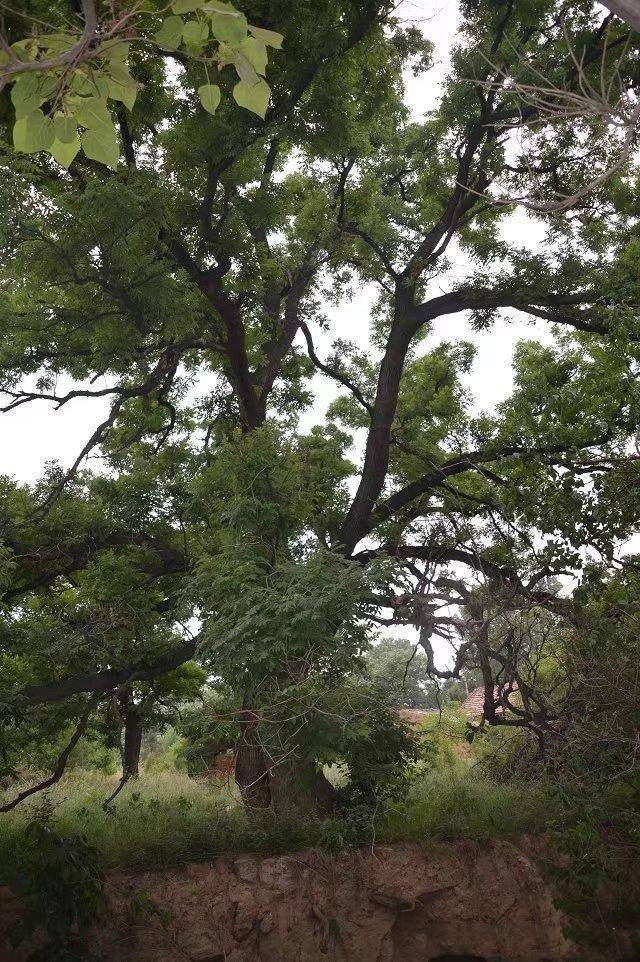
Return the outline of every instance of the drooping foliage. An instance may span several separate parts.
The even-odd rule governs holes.
[[[214,114],[222,97],[220,85],[211,82],[210,72],[233,64],[238,78],[232,93],[236,103],[264,118],[270,100],[270,88],[265,78],[269,48],[281,48],[282,35],[272,30],[249,25],[245,16],[231,4],[214,0],[176,0],[169,6],[152,2],[115,5],[83,0],[80,19],[76,27],[76,4],[27,4],[23,11],[9,11],[8,21],[2,18],[0,62],[0,89],[11,84],[11,99],[15,112],[13,143],[15,150],[29,154],[46,151],[66,169],[82,149],[85,156],[116,170],[120,154],[116,119],[125,124],[123,109],[133,110],[141,84],[130,71],[129,61],[133,42],[143,62],[172,55],[180,65],[193,58],[201,69],[203,83],[196,89],[201,106],[209,113]]]

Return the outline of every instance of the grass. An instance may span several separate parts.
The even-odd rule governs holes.
[[[263,854],[281,853],[321,844],[322,823],[245,814],[236,793],[223,781],[198,782],[175,772],[144,776],[126,786],[106,812],[102,807],[102,801],[112,793],[118,779],[93,772],[77,772],[68,776],[47,794],[45,803],[42,795],[24,803],[12,813],[0,816],[0,883],[10,861],[19,855],[22,835],[27,824],[45,808],[53,828],[63,836],[81,835],[102,854],[107,867],[139,869],[160,867],[207,860],[221,854],[252,852]]]
[[[543,784],[518,781],[499,783],[479,774],[455,767],[447,771],[434,771],[423,776],[412,785],[406,799],[390,807],[385,816],[383,832],[386,841],[413,841],[421,843],[430,839],[468,838],[472,839],[511,838],[527,833],[544,832],[549,815],[549,800],[546,788]]]
[[[316,845],[333,852],[368,842],[371,824],[363,820],[354,825],[339,819],[320,821],[245,815],[235,792],[223,781],[198,782],[176,772],[142,776],[136,783],[128,784],[106,813],[101,806],[117,782],[114,778],[94,772],[74,772],[48,793],[45,805],[51,813],[51,823],[61,835],[82,835],[101,853],[108,867],[137,869],[152,868],[207,860],[221,854],[278,854]],[[456,838],[506,838],[543,830],[549,806],[543,786],[518,783],[498,783],[474,774],[458,764],[417,777],[406,798],[378,812],[374,835],[379,842],[414,841],[425,845],[432,840]],[[43,807],[43,798],[37,797],[9,814],[0,816],[0,880],[5,865],[19,856],[22,834],[28,821]]]

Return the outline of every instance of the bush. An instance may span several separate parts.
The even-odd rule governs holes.
[[[43,932],[46,940],[40,950],[30,956],[31,962],[64,962],[84,958],[83,934],[99,917],[105,909],[103,886],[103,862],[97,850],[81,835],[74,833],[61,833],[51,825],[52,810],[45,804],[14,838],[15,847],[20,851],[5,852],[3,879],[21,897],[25,911],[24,920],[14,934],[16,943],[38,930]]]

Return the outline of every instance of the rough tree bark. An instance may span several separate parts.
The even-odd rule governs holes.
[[[237,715],[241,730],[236,746],[236,762],[235,777],[246,809],[255,809],[268,810],[271,805],[271,794],[270,790],[267,759],[259,737],[258,728],[259,718],[257,714],[247,709]]]
[[[121,749],[122,761],[122,776],[125,781],[139,776],[139,766],[141,746],[143,731],[143,721],[139,709],[134,704],[130,692],[126,691],[120,695],[120,709],[123,722],[123,740]]]
[[[334,808],[337,801],[337,791],[317,768],[313,759],[301,759],[294,750],[279,757],[269,752],[262,742],[259,730],[259,716],[247,708],[239,714],[241,733],[236,746],[236,759],[235,776],[245,807],[249,810],[268,810],[275,814],[326,815]]]

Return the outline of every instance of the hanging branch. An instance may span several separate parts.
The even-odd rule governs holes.
[[[100,700],[102,694],[95,694],[89,700],[85,709],[69,742],[59,757],[53,772],[48,778],[24,791],[10,802],[0,808],[0,813],[6,813],[12,810],[28,798],[50,787],[59,782],[66,769],[67,763],[72,752],[85,732],[89,720],[94,709]]]

